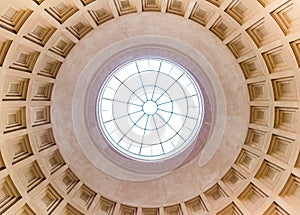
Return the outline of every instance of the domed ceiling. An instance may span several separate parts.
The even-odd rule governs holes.
[[[300,210],[299,100],[300,34],[300,4],[298,0],[88,0],[1,0],[0,5],[0,165],[0,214],[13,215],[53,214],[66,215],[96,214],[103,215],[146,215],[255,214],[298,214]],[[98,123],[99,92],[106,78],[117,68],[127,62],[141,58],[164,59],[186,69],[199,85],[203,100],[203,117],[199,135],[183,151],[167,158],[155,160],[140,160],[127,157],[110,146]],[[151,110],[147,110],[148,115],[156,114]],[[142,81],[146,82],[150,76],[145,76]],[[192,121],[187,121],[187,126],[192,125]],[[148,63],[148,70],[154,68]]]

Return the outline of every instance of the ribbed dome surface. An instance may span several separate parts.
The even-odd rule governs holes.
[[[299,103],[300,31],[300,0],[12,0],[1,0],[0,8],[0,214],[11,215],[55,214],[64,215],[96,214],[103,215],[187,215],[210,214],[226,215],[257,214],[275,215],[300,214],[300,156]],[[197,139],[185,152],[165,161],[153,162],[141,162],[124,157],[108,146],[97,123],[96,110],[98,93],[105,78],[118,66],[130,60],[149,56],[174,61],[189,71],[199,83],[203,97],[205,111],[202,128]]]

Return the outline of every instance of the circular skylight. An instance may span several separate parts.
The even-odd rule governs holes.
[[[185,149],[196,137],[200,129],[203,116],[202,96],[199,89],[198,85],[188,72],[178,65],[167,60],[155,58],[143,58],[128,62],[114,70],[104,83],[100,91],[98,99],[98,119],[100,127],[104,135],[114,148],[123,154],[131,158],[145,160],[157,160],[170,157]]]

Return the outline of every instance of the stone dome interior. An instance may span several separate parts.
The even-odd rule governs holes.
[[[299,214],[300,208],[300,102],[299,98],[300,82],[300,0],[13,0],[0,0],[0,214],[11,215],[57,214],[62,215],[96,214],[103,215],[190,215],[207,214],[228,215],[256,214],[276,215]],[[190,70],[200,83],[207,112],[203,120],[203,130],[189,155],[179,156],[172,160],[156,164],[135,162],[120,156],[105,144],[93,119],[95,115],[95,105],[99,84],[115,67],[128,60],[145,56],[157,56],[172,60]]]

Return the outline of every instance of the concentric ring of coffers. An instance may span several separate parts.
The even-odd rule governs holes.
[[[129,61],[118,67],[112,72],[104,83],[100,91],[98,101],[98,118],[101,129],[108,141],[120,152],[129,157],[134,159],[151,160],[156,160],[169,157],[178,153],[190,144],[196,137],[201,127],[203,116],[203,99],[200,90],[192,76],[182,67],[177,64],[158,57],[147,57]]]

